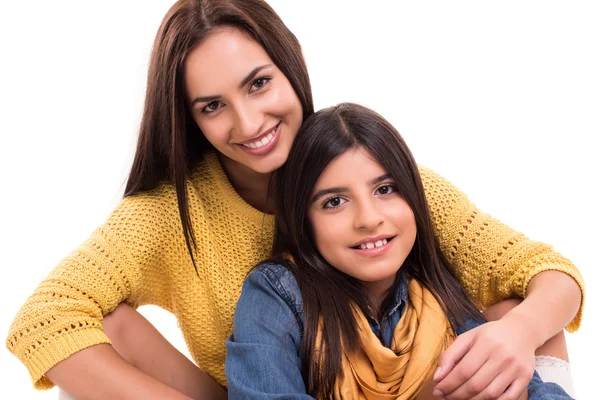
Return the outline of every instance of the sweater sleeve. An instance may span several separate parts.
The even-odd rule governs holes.
[[[561,271],[572,277],[582,289],[582,301],[578,313],[566,328],[571,333],[580,327],[584,302],[584,282],[579,270],[566,258],[557,252],[549,245],[531,240],[476,208],[463,193],[448,181],[433,171],[420,166],[420,172],[430,209],[435,231],[443,253],[457,277],[479,307],[485,308],[511,297],[525,297],[529,282],[538,273],[549,270]]]
[[[97,344],[110,343],[102,328],[103,316],[111,312],[123,301],[135,306],[142,304],[149,295],[140,291],[149,278],[143,275],[151,274],[152,268],[148,265],[156,246],[152,246],[153,238],[161,236],[156,233],[158,224],[149,222],[143,215],[150,215],[153,208],[157,209],[156,205],[148,207],[153,202],[143,196],[133,196],[122,201],[103,226],[95,231],[88,239],[60,262],[41,283],[23,305],[12,323],[5,346],[27,367],[34,386],[38,389],[50,389],[54,385],[44,374],[52,367],[76,352]]]

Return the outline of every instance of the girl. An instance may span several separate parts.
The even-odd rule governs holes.
[[[19,311],[8,334],[6,346],[25,364],[36,388],[47,389],[56,384],[78,398],[167,398],[225,396],[225,341],[231,333],[233,313],[244,280],[250,268],[270,254],[273,237],[273,202],[267,191],[271,173],[283,165],[302,121],[314,112],[310,84],[300,45],[274,11],[263,0],[181,0],[174,4],[165,17],[157,35],[149,67],[146,98],[137,147],[124,198],[105,223],[51,272]],[[444,390],[453,390],[470,378],[468,367],[495,359],[492,370],[499,371],[507,360],[512,367],[508,380],[522,387],[537,348],[564,329],[579,327],[582,278],[576,268],[549,246],[528,239],[477,210],[455,187],[432,173],[425,185],[432,195],[428,199],[436,225],[436,234],[449,263],[469,293],[485,308],[510,297],[528,297],[492,329],[485,326],[476,329],[465,347],[451,347],[444,355],[440,386]],[[195,364],[173,349],[134,309],[142,304],[155,304],[175,314]],[[475,244],[457,243],[467,224],[484,228]],[[512,346],[507,350],[488,345],[487,336],[501,337]],[[465,348],[473,349],[469,365],[456,364]],[[555,293],[562,293],[549,304],[546,298]],[[544,312],[550,304],[553,313]]]
[[[226,369],[230,398],[310,398],[306,394],[319,399],[398,399],[431,398],[431,390],[422,390],[432,378],[440,355],[456,335],[481,324],[484,320],[466,292],[452,275],[435,236],[425,194],[417,166],[403,140],[390,124],[374,112],[355,104],[343,104],[316,113],[305,122],[296,139],[287,162],[277,173],[275,257],[259,265],[246,280],[235,312],[233,336],[228,340]],[[530,398],[569,398],[557,384],[544,384],[537,375],[529,386]],[[521,394],[516,386],[503,387],[500,374],[495,382],[474,398],[516,398]]]

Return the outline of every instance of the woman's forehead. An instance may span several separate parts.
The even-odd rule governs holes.
[[[272,61],[262,46],[245,34],[234,28],[222,28],[212,33],[189,54],[185,62],[185,81],[186,87],[191,96],[204,96],[221,94],[230,90],[236,89],[248,74],[257,67],[265,65],[273,65]]]

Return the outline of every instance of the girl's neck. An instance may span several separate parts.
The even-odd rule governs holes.
[[[253,207],[262,212],[270,214],[274,214],[274,205],[273,200],[269,195],[269,186],[271,177],[271,173],[264,174],[256,172],[240,163],[218,153],[218,157],[231,184],[241,198]]]
[[[367,291],[370,297],[370,301],[374,308],[373,312],[378,315],[383,302],[387,295],[395,280],[395,276],[392,276],[383,280],[375,282],[369,282],[363,281],[363,284]]]

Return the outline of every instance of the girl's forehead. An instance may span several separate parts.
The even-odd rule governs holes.
[[[387,173],[386,169],[380,164],[370,152],[362,147],[347,150],[333,159],[324,169],[316,183],[315,188],[321,185],[336,186],[341,184],[348,185],[352,183],[358,183],[362,184]]]

